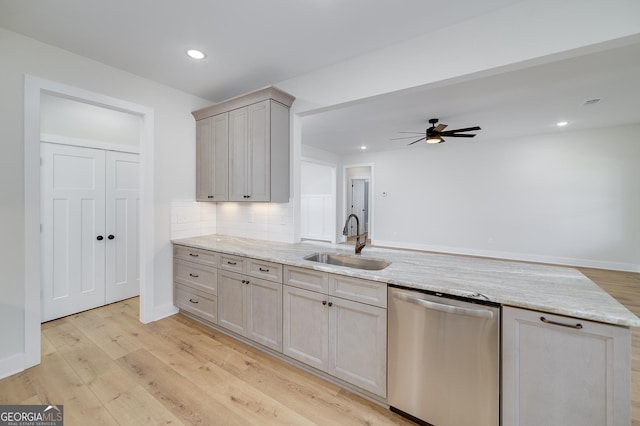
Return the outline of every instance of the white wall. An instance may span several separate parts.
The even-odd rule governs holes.
[[[336,169],[335,165],[314,162],[303,160],[301,164],[301,188],[300,201],[301,205],[300,238],[336,242],[335,224],[336,220],[335,208],[336,202]]]
[[[135,146],[139,145],[140,133],[140,117],[135,115],[92,105],[48,94],[43,92],[41,99],[40,133],[68,137],[77,139],[102,142],[114,144]]]
[[[5,373],[8,365],[16,366],[15,360],[24,352],[25,278],[24,189],[24,79],[26,74],[54,81],[153,108],[155,115],[155,174],[154,178],[155,218],[155,231],[154,252],[149,255],[154,264],[155,282],[155,306],[160,310],[172,305],[172,288],[170,230],[170,204],[173,199],[195,199],[195,126],[190,111],[203,107],[209,102],[19,35],[0,28],[0,55],[2,62],[0,69],[0,116],[2,120],[0,131],[3,152],[0,158],[0,242],[0,268],[2,275],[0,282],[0,334],[2,341],[0,348],[0,377]],[[181,173],[167,172],[177,170]]]
[[[475,142],[455,141],[440,145],[417,145],[401,150],[367,154],[345,159],[345,162],[371,162],[375,164],[375,244],[380,245],[615,269],[640,271],[640,125],[567,132],[518,139]]]

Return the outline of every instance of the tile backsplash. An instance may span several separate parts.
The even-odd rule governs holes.
[[[171,239],[191,237],[210,234],[214,234],[217,232],[216,221],[216,203],[201,203],[193,201],[175,201],[171,203]]]
[[[288,242],[293,242],[294,233],[293,212],[293,207],[291,203],[219,203],[217,207],[217,234],[229,235],[273,241]]]
[[[211,234],[228,235],[273,241],[288,242],[293,242],[294,232],[293,205],[289,203],[235,203],[231,202],[219,203],[203,203],[192,201],[173,201],[171,205],[171,238],[176,239]]]

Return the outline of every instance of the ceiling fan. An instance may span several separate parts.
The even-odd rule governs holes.
[[[444,137],[465,137],[469,138],[477,136],[474,134],[463,133],[465,132],[481,130],[479,126],[444,131],[447,125],[443,124],[438,124],[438,118],[433,118],[428,120],[432,127],[427,128],[425,132],[399,132],[402,133],[407,133],[424,134],[424,136],[407,145],[412,145],[423,140],[430,144],[435,144],[445,142]],[[408,137],[394,138],[397,139],[402,139],[416,137],[414,136],[406,136]]]

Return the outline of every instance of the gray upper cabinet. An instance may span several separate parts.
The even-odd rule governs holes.
[[[288,94],[272,87],[264,89],[219,103],[207,108],[193,112],[196,122],[197,159],[196,163],[197,175],[197,201],[236,201],[287,202],[289,198],[289,108],[295,98]]]
[[[228,201],[228,131],[229,121],[228,112],[197,121],[196,128],[196,147],[197,151],[196,162],[197,179],[196,196],[197,201]]]

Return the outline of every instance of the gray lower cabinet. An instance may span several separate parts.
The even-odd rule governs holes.
[[[202,318],[212,323],[217,323],[217,310],[218,306],[217,297],[217,270],[214,266],[217,262],[216,254],[210,252],[178,246],[174,246],[174,303],[180,309]]]
[[[387,312],[385,308],[339,297],[331,294],[336,287],[345,288],[357,295],[357,286],[364,286],[369,289],[380,287],[386,288],[385,284],[351,278],[300,268],[285,266],[285,284],[283,300],[283,353],[295,359],[339,378],[379,396],[386,397],[386,366]],[[366,300],[373,300],[386,307],[386,294],[383,300],[377,300],[375,296],[366,295]],[[312,291],[308,288],[328,288],[325,292]],[[376,290],[367,293],[376,294]]]
[[[295,287],[285,285],[283,299],[283,353],[297,360],[323,371],[328,371],[329,344],[328,329],[329,314],[327,295]]]
[[[218,324],[223,327],[263,345],[282,352],[282,284],[220,269],[218,273]]]
[[[505,306],[502,315],[502,426],[531,425],[629,426],[630,422],[630,332],[628,328]]]

